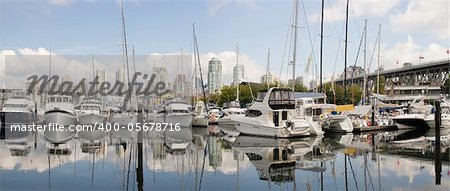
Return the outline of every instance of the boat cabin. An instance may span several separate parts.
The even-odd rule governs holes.
[[[264,103],[266,100],[270,108],[274,110],[287,109],[295,109],[295,105],[294,92],[289,88],[272,88],[265,92],[259,92],[259,99],[256,101],[263,101]]]

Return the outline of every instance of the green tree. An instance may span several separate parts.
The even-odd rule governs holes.
[[[308,92],[308,88],[302,84],[298,83],[296,83],[295,86],[295,92]]]
[[[223,106],[223,103],[227,103],[232,101],[236,99],[236,86],[229,86],[225,85],[221,90],[220,98],[218,102],[218,105]]]
[[[362,96],[362,88],[359,86],[355,84],[351,84],[347,90],[348,92],[347,94],[349,98],[350,98],[348,103],[356,104],[361,100]]]

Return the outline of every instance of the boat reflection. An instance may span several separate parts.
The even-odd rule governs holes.
[[[442,185],[436,187],[433,181],[436,176],[434,157],[435,145],[430,132],[424,134],[407,136],[403,132],[395,131],[388,133],[353,134],[295,139],[278,139],[239,135],[231,142],[223,135],[217,132],[217,125],[209,128],[184,128],[179,132],[141,132],[141,142],[138,132],[77,132],[75,136],[64,134],[28,133],[18,132],[0,140],[0,168],[4,174],[2,184],[6,190],[16,189],[27,190],[26,185],[14,183],[15,179],[26,177],[44,180],[39,182],[27,181],[38,190],[63,190],[73,188],[79,190],[96,190],[100,189],[121,190],[256,190],[291,188],[295,190],[389,190],[401,188],[411,189],[416,188],[434,190],[448,190],[450,179],[449,159],[450,149],[445,141],[441,141],[442,177]],[[72,183],[74,179],[80,180],[76,185]]]

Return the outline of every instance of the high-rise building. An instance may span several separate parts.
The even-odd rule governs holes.
[[[276,75],[271,73],[271,72],[266,73],[268,74],[263,74],[260,78],[260,82],[263,84],[268,83],[266,84],[271,84],[276,82],[278,80],[277,76],[274,76]]]
[[[102,69],[98,69],[97,71],[96,69],[96,76],[98,76],[98,82],[99,82],[95,89],[98,90],[100,86],[102,83],[107,81],[107,75],[106,70]]]
[[[183,74],[178,74],[173,84],[173,90],[175,97],[182,98],[186,97],[188,93],[187,91],[188,89],[188,84],[186,80],[186,76]]]
[[[242,64],[239,64],[235,65],[235,66],[233,70],[233,84],[235,84],[240,83],[238,82],[244,80],[244,66]]]
[[[222,64],[220,60],[218,58],[214,57],[209,61],[208,72],[208,92],[211,94],[221,90],[222,86]]]
[[[153,74],[155,74],[155,80],[153,84],[152,84],[153,86],[157,84],[158,82],[162,82],[166,83],[166,89],[171,89],[171,83],[167,80],[169,80],[169,77],[167,67],[163,66],[159,67],[154,66],[153,69]]]

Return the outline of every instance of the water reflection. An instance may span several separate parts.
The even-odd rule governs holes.
[[[422,190],[426,189],[441,190],[449,190],[450,175],[449,162],[449,145],[444,140],[441,147],[442,155],[442,170],[441,185],[435,185],[434,142],[431,138],[433,132],[409,132],[397,131],[385,133],[364,134],[358,135],[351,134],[295,139],[277,139],[246,136],[235,136],[231,139],[221,133],[220,127],[212,126],[206,128],[184,128],[179,132],[147,132],[143,133],[124,131],[107,133],[102,131],[69,133],[62,132],[50,133],[9,132],[8,136],[0,140],[0,190],[24,190],[28,189],[51,190],[186,190],[265,190],[269,189],[300,190]]]

